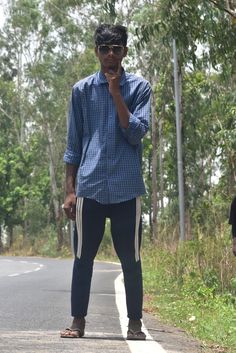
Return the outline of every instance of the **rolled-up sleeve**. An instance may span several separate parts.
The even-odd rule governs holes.
[[[151,88],[148,82],[145,82],[139,89],[137,94],[137,98],[135,103],[135,107],[134,111],[130,115],[128,128],[121,128],[123,135],[126,139],[131,145],[135,145],[139,144],[144,136],[147,132],[149,127],[150,111],[151,92]]]
[[[79,90],[77,87],[73,87],[70,102],[68,115],[67,138],[67,146],[64,155],[64,162],[70,164],[79,165],[80,163],[82,152],[82,139],[83,123],[83,119],[81,105],[80,101]]]

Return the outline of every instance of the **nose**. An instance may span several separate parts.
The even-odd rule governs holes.
[[[109,50],[107,54],[107,55],[111,55],[112,54],[113,55],[114,54],[112,48],[109,48]]]

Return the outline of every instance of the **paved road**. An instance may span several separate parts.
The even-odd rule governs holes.
[[[102,352],[143,353],[194,353],[199,352],[199,345],[179,330],[165,326],[149,315],[144,315],[144,323],[147,328],[148,340],[144,342],[129,342],[124,339],[127,322],[125,310],[125,300],[120,268],[120,265],[100,262],[95,263],[89,310],[86,327],[86,337],[82,339],[60,339],[59,331],[71,324],[70,311],[70,289],[72,266],[72,260],[36,258],[0,257],[0,353],[13,353],[17,352],[26,353],[65,353],[77,353],[79,348],[86,353]]]

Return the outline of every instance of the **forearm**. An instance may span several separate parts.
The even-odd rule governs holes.
[[[126,129],[129,125],[129,121],[130,113],[122,96],[121,93],[117,93],[113,95],[113,98],[116,108],[120,124],[121,127]]]
[[[123,107],[122,102],[119,98],[115,98],[118,109],[120,108],[119,121],[120,119],[120,125],[123,135],[130,145],[137,145],[141,143],[142,138],[144,137],[147,132],[149,127],[150,109],[150,102],[151,90],[148,84],[145,83],[143,87],[140,87],[139,91],[137,92],[133,102],[134,109],[130,112],[127,107],[126,125],[121,123],[124,122],[125,111],[120,109]]]
[[[66,163],[66,183],[65,187],[66,195],[70,194],[74,194],[75,192],[75,185],[76,177],[78,169],[78,165],[75,165]]]
[[[76,194],[75,185],[76,177],[78,169],[78,165],[77,165],[66,163],[66,183],[65,187],[66,195],[63,206],[64,211],[67,217],[72,220],[75,221],[76,217]]]

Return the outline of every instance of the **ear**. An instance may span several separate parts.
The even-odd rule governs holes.
[[[95,50],[95,54],[98,58],[98,48],[96,46],[94,49]]]

